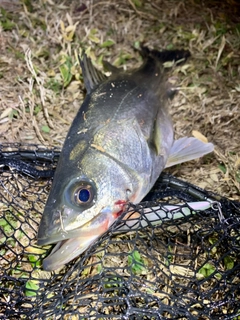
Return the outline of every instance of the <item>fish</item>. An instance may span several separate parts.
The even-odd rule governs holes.
[[[129,203],[137,204],[143,199],[153,186],[164,168],[180,163],[198,158],[213,151],[214,147],[212,143],[205,143],[193,137],[185,137],[175,140],[172,120],[168,111],[168,101],[175,96],[177,89],[172,86],[167,79],[168,73],[164,67],[165,62],[173,62],[173,66],[183,63],[189,58],[190,54],[189,50],[166,50],[160,51],[141,46],[140,52],[143,62],[140,67],[129,71],[124,71],[105,61],[103,65],[112,74],[108,77],[94,66],[90,58],[84,53],[79,59],[86,91],[86,96],[67,134],[58,162],[49,196],[46,203],[37,234],[37,244],[41,246],[56,244],[50,255],[43,260],[43,269],[50,271],[61,268],[86,250],[120,217]]]

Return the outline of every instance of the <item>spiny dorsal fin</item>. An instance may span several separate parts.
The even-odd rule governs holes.
[[[103,65],[104,69],[105,69],[110,72],[114,74],[118,74],[123,70],[121,69],[116,67],[107,61],[105,60],[102,61]]]
[[[89,59],[85,53],[82,55],[82,59],[80,56],[78,56],[80,65],[82,70],[83,77],[85,86],[87,90],[87,93],[89,93],[101,83],[107,79],[107,78],[102,72],[98,70],[94,67],[90,58]]]

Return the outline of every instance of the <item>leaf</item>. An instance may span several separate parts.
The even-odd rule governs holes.
[[[167,45],[166,49],[167,47],[167,50],[173,50],[174,49],[174,45],[172,44],[168,44],[170,45]]]
[[[74,25],[69,25],[65,30],[65,32],[70,33],[75,32],[76,26]]]
[[[61,19],[60,22],[60,27],[63,34],[65,31],[65,26],[63,21]]]
[[[65,88],[70,82],[72,78],[72,75],[67,64],[64,64],[59,67],[63,80],[64,86]]]
[[[238,170],[235,175],[235,178],[238,183],[240,183],[240,170]]]
[[[113,46],[115,44],[114,40],[108,39],[110,40],[107,40],[100,45],[100,47],[104,48]]]
[[[30,297],[35,296],[36,296],[37,292],[39,289],[38,281],[34,280],[28,280],[26,283],[26,288],[25,292],[26,296]]]
[[[0,226],[6,226],[8,224],[6,220],[4,219],[0,219]]]
[[[225,256],[224,259],[224,264],[226,269],[229,270],[233,269],[234,265],[234,260],[229,256]]]
[[[9,107],[3,111],[0,116],[0,119],[4,118],[10,115],[13,109],[10,107]]]
[[[17,118],[19,114],[19,112],[17,111],[18,110],[12,109],[12,111],[9,116],[10,120],[11,119],[15,118],[13,117]]]
[[[49,133],[50,132],[50,128],[46,125],[43,125],[41,128],[44,133]]]
[[[206,279],[208,277],[216,271],[214,270],[216,270],[214,266],[209,263],[206,263],[199,271],[199,273],[203,275]]]
[[[134,48],[136,49],[140,49],[140,41],[135,41],[134,44]]]
[[[8,19],[5,19],[5,21],[1,21],[0,23],[1,25],[3,30],[5,31],[9,31],[15,28],[15,23],[14,23]]]
[[[199,140],[205,143],[208,143],[208,139],[200,132],[196,130],[193,130],[192,133],[193,136]]]
[[[142,258],[140,254],[137,250],[134,250],[128,257],[128,263],[131,268],[133,273],[139,274],[146,274],[147,270],[145,266],[144,260]]]
[[[63,79],[64,85],[64,87],[67,87],[70,82],[71,82],[73,75],[71,71],[73,66],[71,57],[67,56],[63,56],[61,59],[61,64],[59,68],[61,75]]]
[[[37,261],[38,258],[34,255],[29,255],[28,257],[30,262],[34,262]]]
[[[218,63],[222,54],[223,51],[226,44],[226,40],[224,36],[223,34],[222,39],[218,52],[218,55],[215,63],[215,67],[217,70]]]
[[[132,57],[133,56],[127,53],[125,54],[121,52],[120,55],[113,63],[114,66],[118,67],[125,64],[127,60],[131,59]]]
[[[40,105],[36,105],[34,108],[34,115],[37,115],[41,110],[41,106]]]
[[[218,168],[225,174],[226,174],[227,170],[225,165],[223,164],[218,164]]]
[[[141,262],[141,258],[140,253],[136,250],[134,250],[133,253],[133,257],[137,262]]]
[[[132,1],[137,8],[143,7],[142,6],[142,1],[140,0],[132,0]]]
[[[49,250],[51,246],[50,245],[46,247],[45,248],[45,249],[35,247],[31,246],[26,247],[26,251],[30,253],[39,254],[47,253],[46,252],[46,248],[49,248]]]
[[[92,29],[89,34],[88,36],[89,40],[90,40],[95,43],[100,43],[100,39],[95,35],[99,32],[98,31],[97,29]]]
[[[62,84],[57,80],[55,79],[51,79],[47,82],[46,86],[48,86],[46,87],[52,90],[57,93],[59,93],[59,90],[60,92],[62,88]]]
[[[55,69],[50,69],[47,71],[47,75],[50,77],[54,77],[56,74],[54,70]]]

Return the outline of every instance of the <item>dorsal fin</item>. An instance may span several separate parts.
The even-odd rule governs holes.
[[[104,69],[105,69],[110,72],[114,74],[118,74],[122,71],[124,70],[121,69],[116,67],[107,61],[105,60],[102,61],[103,65]]]
[[[102,72],[98,70],[94,67],[90,58],[89,59],[85,53],[82,55],[82,59],[80,56],[78,56],[80,65],[82,70],[83,78],[85,86],[87,90],[87,93],[89,93],[101,83],[107,79],[107,78]]]

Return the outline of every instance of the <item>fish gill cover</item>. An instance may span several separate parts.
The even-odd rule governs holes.
[[[206,191],[166,174],[161,175],[153,189],[139,205],[130,206],[120,219],[108,231],[80,256],[59,270],[48,272],[42,270],[42,260],[49,254],[51,247],[43,248],[36,246],[36,237],[40,219],[49,192],[60,149],[46,149],[35,145],[7,144],[0,145],[0,252],[1,256],[0,287],[0,319],[7,319],[194,319],[238,319],[240,315],[240,203]]]

